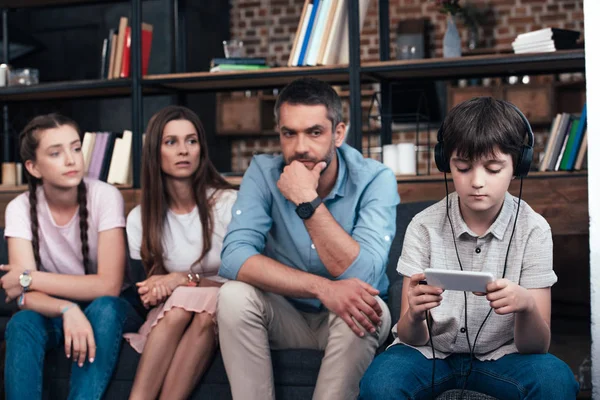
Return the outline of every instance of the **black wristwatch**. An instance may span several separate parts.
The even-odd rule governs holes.
[[[317,196],[313,201],[309,202],[300,203],[296,208],[296,212],[301,219],[305,220],[310,218],[314,213],[317,207],[322,203],[321,199]]]

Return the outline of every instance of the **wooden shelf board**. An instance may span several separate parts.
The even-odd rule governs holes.
[[[437,58],[414,60],[404,60],[364,63],[361,67],[361,73],[388,79],[413,79],[417,78],[438,79],[463,78],[481,76],[499,76],[531,74],[554,74],[567,71],[572,72],[585,70],[585,54],[583,49],[576,50],[566,50],[549,53],[505,54],[499,54],[452,58]]]
[[[114,80],[86,80],[44,83],[28,86],[13,86],[0,88],[0,101],[5,102],[55,99],[64,98],[81,98],[127,96],[131,95],[131,83],[130,79],[116,79]]]
[[[220,72],[216,73],[204,72],[185,73],[156,75],[147,75],[142,82],[146,86],[167,89],[186,91],[209,91],[232,90],[241,90],[261,88],[282,87],[296,78],[305,77],[314,77],[332,84],[347,84],[349,80],[349,73],[348,66],[304,67],[279,67],[266,70]]]
[[[588,176],[587,170],[583,170],[579,171],[547,171],[541,172],[532,170],[524,180],[524,182],[531,179],[561,178],[584,177]],[[444,176],[441,172],[429,175],[397,175],[396,179],[398,183],[405,183],[412,182],[410,183],[427,182],[444,182]],[[451,175],[448,173],[448,181],[452,181]]]
[[[96,4],[109,3],[122,2],[126,0],[0,0],[0,8],[15,8],[13,9],[22,8],[44,7],[61,6],[66,6],[88,4]]]

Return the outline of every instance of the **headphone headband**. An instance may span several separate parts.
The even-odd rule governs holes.
[[[518,161],[514,168],[514,177],[523,177],[527,175],[530,169],[533,158],[534,134],[529,122],[523,113],[512,103],[502,100],[496,100],[514,109],[520,117],[525,125],[528,143],[523,144],[521,150]],[[443,134],[444,130],[444,124],[443,122],[438,131],[437,138],[438,143],[436,144],[434,152],[436,165],[441,172],[451,173],[449,159],[445,153],[444,148]]]

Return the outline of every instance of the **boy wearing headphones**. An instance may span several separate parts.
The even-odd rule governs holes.
[[[578,385],[569,367],[559,359],[547,353],[550,344],[551,286],[558,280],[552,268],[552,236],[548,223],[525,203],[507,192],[513,177],[523,178],[529,170],[532,158],[533,134],[527,120],[514,105],[491,98],[475,98],[452,108],[440,129],[436,149],[436,164],[442,172],[451,174],[456,191],[416,216],[408,226],[397,271],[404,276],[400,320],[393,329],[395,342],[371,364],[361,381],[361,399],[430,399],[450,389],[474,390],[501,399],[575,399]],[[423,271],[427,268],[490,272],[497,278],[487,285],[487,294],[443,290],[426,284]]]

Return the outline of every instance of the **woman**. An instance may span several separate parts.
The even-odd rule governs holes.
[[[130,254],[133,259],[141,259],[149,279],[137,284],[141,300],[148,307],[153,307],[138,334],[126,335],[133,348],[142,354],[130,398],[135,399],[156,398],[160,394],[161,398],[183,399],[188,397],[207,367],[217,347],[215,321],[217,292],[223,281],[217,276],[223,239],[231,216],[231,209],[237,194],[220,175],[209,160],[205,134],[198,116],[186,107],[169,106],[155,114],[149,122],[142,154],[142,203],[128,215],[127,228]]]

